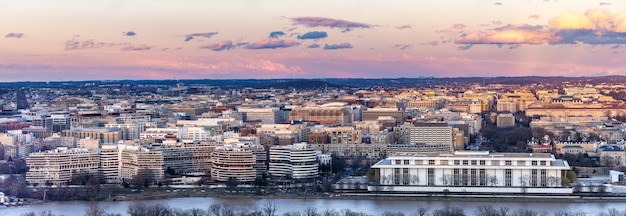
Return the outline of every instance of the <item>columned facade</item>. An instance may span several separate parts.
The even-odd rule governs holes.
[[[497,193],[571,194],[572,189],[562,185],[561,178],[570,167],[566,161],[555,159],[553,155],[545,153],[502,153],[476,152],[454,152],[453,154],[447,153],[400,153],[383,160],[371,167],[377,171],[378,183],[368,188],[372,191],[405,192],[446,192]]]

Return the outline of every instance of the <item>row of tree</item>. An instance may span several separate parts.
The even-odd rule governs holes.
[[[127,209],[127,213],[131,216],[278,216],[278,210],[275,204],[271,202],[265,203],[261,208],[257,208],[248,206],[241,206],[237,207],[232,205],[215,203],[211,205],[206,209],[195,208],[187,209],[173,208],[163,203],[149,204],[138,202],[130,205]],[[494,207],[487,205],[478,206],[473,212],[466,212],[467,209],[456,207],[446,207],[430,210],[430,208],[418,205],[413,212],[408,213],[397,211],[385,211],[380,215],[385,216],[471,216],[547,216],[551,214],[546,211],[539,211],[532,209],[526,209],[522,208],[514,210],[507,207],[494,208]],[[311,207],[300,211],[283,212],[282,216],[368,216],[372,215],[365,212],[355,211],[350,209],[336,210],[331,209],[321,210]],[[626,216],[626,210],[620,210],[612,208],[604,212],[592,214],[581,211],[570,211],[562,210],[551,212],[555,216],[585,216],[589,215],[604,216]],[[121,213],[110,213],[100,206],[93,204],[88,207],[84,212],[84,216],[121,216]],[[58,216],[49,211],[45,211],[38,214],[33,212],[22,214],[22,216]]]

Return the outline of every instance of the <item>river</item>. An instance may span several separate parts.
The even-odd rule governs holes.
[[[402,212],[408,215],[415,212],[419,206],[427,207],[430,211],[448,206],[455,207],[461,207],[467,215],[472,215],[478,206],[489,205],[495,208],[507,207],[513,211],[520,208],[531,209],[540,212],[546,211],[549,215],[556,211],[584,212],[588,215],[595,215],[601,212],[605,212],[612,207],[621,210],[626,210],[626,205],[622,202],[590,202],[586,203],[576,202],[567,203],[559,202],[554,203],[548,202],[479,202],[457,201],[421,201],[399,200],[353,199],[260,199],[200,197],[196,198],[172,198],[168,199],[139,201],[148,204],[164,203],[172,207],[183,209],[199,208],[207,210],[212,203],[228,204],[241,207],[255,207],[261,209],[266,203],[271,202],[276,204],[278,216],[285,212],[297,211],[302,213],[307,208],[312,207],[320,211],[328,209],[340,210],[345,209],[364,212],[373,215],[380,215],[386,211],[395,212]],[[65,202],[48,202],[35,205],[12,207],[0,207],[0,216],[18,216],[28,212],[51,211],[54,215],[77,216],[82,216],[91,203],[84,201],[69,201]],[[127,216],[127,207],[135,201],[118,201],[116,202],[97,202],[99,206],[103,207],[110,213],[120,213]]]

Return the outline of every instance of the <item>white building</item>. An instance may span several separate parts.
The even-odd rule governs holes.
[[[272,146],[269,151],[269,172],[272,176],[281,177],[291,176],[294,179],[308,179],[317,177],[318,173],[317,153],[315,149],[311,148],[310,149],[306,143],[301,143],[285,146]]]
[[[405,193],[421,192],[426,193],[437,192],[482,193],[523,193],[546,194],[567,194],[572,193],[572,188],[564,187],[561,183],[561,178],[570,167],[566,161],[557,159],[553,155],[546,153],[499,153],[458,151],[453,153],[398,153],[393,156],[379,162],[372,167],[376,172],[378,182],[367,189],[371,191],[383,191]]]

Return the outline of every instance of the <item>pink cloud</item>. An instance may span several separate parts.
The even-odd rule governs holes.
[[[459,23],[457,24],[455,24],[451,27],[454,29],[463,29],[467,26],[466,25]]]
[[[204,33],[193,33],[185,35],[185,37],[184,41],[187,42],[191,40],[195,37],[201,37],[210,38],[215,35],[219,33],[217,32],[206,32]]]
[[[411,28],[413,27],[410,25],[403,25],[401,26],[397,26],[396,28],[401,30]]]
[[[532,19],[538,20],[540,17],[540,15],[536,14],[532,14],[534,15],[531,15],[527,18]]]
[[[7,34],[6,33],[5,38],[21,38],[25,35],[22,33],[15,33],[12,32]]]
[[[232,41],[222,41],[220,42],[211,44],[203,46],[197,47],[200,49],[210,49],[214,51],[219,51],[231,49],[235,47]]]
[[[65,43],[64,49],[67,50],[77,50],[88,49],[106,47],[110,47],[122,45],[124,45],[127,43],[114,43],[98,42],[93,40],[93,39],[84,40],[80,41],[78,36],[76,36],[71,40],[67,40]]]
[[[152,49],[155,46],[141,45],[135,46],[129,45],[131,46],[126,46],[121,48],[120,50],[125,51],[143,51]]]
[[[246,46],[245,47],[245,48],[250,49],[267,49],[286,48],[300,45],[300,43],[292,40],[286,40],[271,38],[265,38],[253,43]]]
[[[356,28],[368,28],[373,27],[368,24],[348,21],[337,19],[328,18],[320,17],[296,17],[291,19],[294,25],[303,25],[309,27],[319,27],[342,28],[349,29]]]

